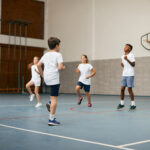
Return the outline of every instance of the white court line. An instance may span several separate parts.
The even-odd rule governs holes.
[[[125,147],[135,145],[146,143],[150,142],[150,140],[143,140],[145,141],[141,141],[132,143],[121,145],[118,146],[120,147]]]
[[[15,126],[10,126],[2,124],[0,124],[1,127],[9,128],[22,131],[31,132],[32,133],[44,135],[56,137],[65,139],[70,140],[81,142],[86,143],[98,145],[108,147],[119,149],[126,150],[133,150],[133,149],[121,147],[120,146],[116,146],[108,144],[101,143],[99,142],[95,142],[81,139],[75,138],[64,136],[54,134],[46,133],[38,131],[30,130],[22,128],[14,127]]]
[[[23,106],[27,107],[31,107],[32,106],[33,107],[35,105],[1,105],[0,107],[23,107]]]

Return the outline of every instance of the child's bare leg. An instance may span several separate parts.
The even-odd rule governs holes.
[[[88,103],[91,104],[91,96],[89,92],[85,92],[86,94],[87,100],[88,98]]]
[[[41,101],[40,101],[39,88],[41,87],[35,86],[35,91],[34,89],[36,97],[39,104]]]
[[[51,99],[50,112],[50,120],[54,120],[55,112],[56,114],[57,101],[57,96],[51,96],[50,99]]]
[[[26,84],[26,88],[30,94],[31,96],[33,93],[30,87],[34,85],[35,84],[31,81],[30,81]]]
[[[76,92],[78,96],[78,98],[81,98],[82,97],[80,93],[80,89],[81,87],[77,85],[76,88]]]
[[[132,88],[128,88],[129,96],[130,94],[131,101],[134,101],[134,94]]]
[[[125,87],[123,86],[122,85],[121,90],[120,98],[123,102],[124,99]]]

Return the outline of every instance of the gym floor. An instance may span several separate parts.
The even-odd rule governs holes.
[[[43,149],[60,150],[105,150],[149,150],[150,144],[150,118],[149,120],[150,112],[149,108],[150,104],[150,97],[135,97],[137,108],[135,111],[129,111],[130,101],[128,95],[126,98],[125,109],[121,111],[117,111],[116,108],[119,102],[119,96],[114,96],[92,95],[92,101],[93,107],[87,107],[87,101],[85,98],[80,106],[77,105],[77,99],[76,95],[66,94],[62,94],[59,96],[56,116],[57,120],[61,122],[61,126],[48,126],[48,120],[49,114],[45,106],[49,99],[49,95],[41,95],[43,106],[40,108],[35,108],[36,100],[29,102],[28,95],[6,94],[1,94],[0,99],[0,150],[27,150],[34,149],[39,150]]]

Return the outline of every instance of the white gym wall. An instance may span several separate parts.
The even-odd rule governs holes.
[[[140,42],[140,36],[144,34],[150,32],[150,18],[149,20],[150,12],[150,1],[148,0],[95,0],[96,4],[95,3],[96,9],[96,20],[96,48],[95,59],[105,59],[116,58],[120,58],[123,52],[123,48],[125,43],[131,43],[134,47],[133,51],[136,57],[149,56],[150,56],[150,52],[145,50],[141,45]]]
[[[77,63],[79,63],[80,57],[83,53],[88,55],[93,65],[97,72],[96,76],[92,80],[91,93],[96,94],[107,94],[120,95],[120,88],[122,69],[120,66],[121,59],[120,59],[123,53],[123,48],[126,43],[131,43],[134,47],[133,52],[136,57],[135,80],[135,95],[150,95],[149,77],[150,75],[150,52],[144,49],[140,44],[140,36],[149,32],[150,32],[150,1],[148,0],[52,0],[48,2],[48,36],[56,36],[60,38],[62,42],[62,47],[61,51],[67,68],[61,75],[61,81],[62,85],[61,92],[64,93],[75,93],[75,87],[78,77],[75,73],[75,68]]]
[[[133,44],[134,48],[134,53],[136,57],[150,56],[150,52],[146,51],[140,44],[140,36],[150,31],[150,22],[149,18],[150,14],[150,0],[52,0],[48,2],[49,14],[48,18],[49,26],[48,34],[60,37],[62,41],[62,51],[64,58],[65,62],[75,61],[79,60],[81,54],[85,53],[93,60],[105,59],[120,58],[123,52],[123,48],[125,43],[129,43]]]
[[[51,35],[56,36],[60,38],[62,42],[62,50],[61,52],[63,53],[64,61],[68,62],[73,61],[79,60],[81,54],[87,54],[91,59],[92,53],[92,13],[91,0],[53,0],[48,4],[49,6],[49,35]]]

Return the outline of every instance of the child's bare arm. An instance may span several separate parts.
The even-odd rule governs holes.
[[[64,63],[59,63],[58,66],[59,71],[60,70],[64,70],[66,67],[62,64]]]
[[[91,71],[93,72],[90,74],[90,75],[85,78],[88,79],[92,77],[96,74],[96,72],[94,68],[93,67]]]
[[[77,64],[76,67],[76,73],[80,74],[80,70],[78,68],[79,64]]]
[[[121,61],[121,66],[124,67],[124,65]]]
[[[33,61],[32,63],[28,64],[28,69],[30,70],[33,64]]]
[[[41,76],[42,77],[43,77],[43,73],[42,64],[43,66],[42,62],[39,62],[37,65],[39,72],[39,73]]]
[[[39,74],[40,74],[40,72],[35,69],[35,72]]]
[[[135,67],[135,62],[131,62],[127,57],[128,56],[124,56],[124,59],[133,67]]]

